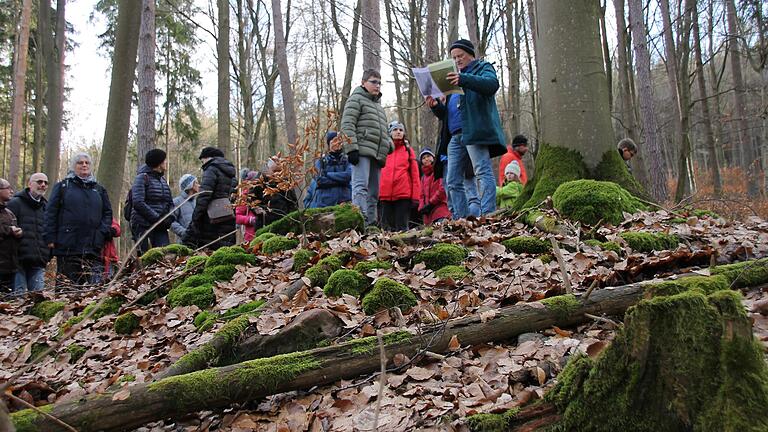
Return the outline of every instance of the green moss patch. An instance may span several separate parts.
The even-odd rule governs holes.
[[[204,266],[205,262],[207,262],[208,257],[206,256],[201,255],[197,255],[188,258],[185,266],[185,270],[189,270],[200,266]]]
[[[450,278],[457,281],[464,279],[469,273],[467,269],[463,266],[459,266],[449,265],[450,266],[445,266],[435,271],[435,276],[441,279],[445,279]]]
[[[30,356],[27,361],[29,363],[37,361],[39,356],[51,347],[46,343],[38,342],[40,343],[34,343],[31,347]]]
[[[329,297],[339,297],[344,294],[355,296],[359,296],[367,290],[369,285],[368,277],[354,270],[340,269],[332,273],[324,287],[324,294]]]
[[[615,183],[585,179],[567,182],[559,185],[552,197],[554,206],[564,217],[589,225],[596,225],[602,221],[617,225],[624,220],[623,212],[633,213],[646,207],[624,189]]]
[[[572,294],[568,294],[542,299],[541,303],[551,310],[557,315],[558,319],[564,320],[570,317],[582,304]]]
[[[510,251],[519,254],[527,253],[532,254],[542,254],[550,252],[552,248],[550,240],[541,239],[536,237],[526,236],[519,236],[512,238],[500,242]]]
[[[538,257],[544,264],[548,264],[554,260],[555,260],[554,256],[552,254],[546,253],[548,254],[543,254]]]
[[[67,346],[67,351],[70,355],[70,363],[75,363],[87,352],[87,348],[86,348],[81,345],[73,343]]]
[[[486,413],[477,414],[467,417],[467,424],[472,432],[507,432],[511,427],[516,417],[519,412],[519,408],[514,408],[499,414],[484,414]]]
[[[676,236],[662,233],[636,232],[624,232],[618,235],[627,242],[627,243],[634,251],[648,253],[654,251],[672,250],[678,248],[679,240]]]
[[[310,263],[312,259],[315,255],[315,252],[307,249],[299,249],[294,252],[293,259],[293,263],[292,270],[296,272],[300,272],[302,270]]]
[[[730,289],[730,282],[727,277],[720,275],[708,277],[702,276],[693,276],[681,278],[677,280],[658,283],[645,286],[644,291],[644,296],[648,298],[662,296],[669,296],[692,290],[696,290],[701,293],[707,295],[720,290],[726,290]]]
[[[206,269],[221,265],[241,265],[246,264],[251,265],[255,265],[256,261],[256,256],[246,252],[242,247],[237,246],[221,247],[213,253],[208,259],[206,263]]]
[[[414,261],[416,263],[424,262],[427,268],[431,270],[436,270],[449,265],[461,265],[468,255],[468,251],[463,247],[458,245],[446,243],[439,243],[416,254]]]
[[[217,318],[217,314],[213,312],[209,311],[202,311],[195,316],[193,323],[199,333],[205,332],[213,328]]]
[[[261,251],[266,254],[272,254],[291,249],[295,248],[299,243],[298,239],[293,238],[289,238],[282,236],[276,236],[263,241]]]
[[[214,293],[212,284],[208,283],[202,285],[191,287],[185,287],[181,286],[173,289],[168,292],[167,297],[168,304],[172,307],[195,305],[202,309],[206,309],[214,304],[216,298]]]
[[[159,262],[167,258],[167,256],[182,257],[191,255],[193,252],[189,247],[179,244],[172,244],[162,247],[158,247],[150,249],[141,256],[140,261],[145,266]]]
[[[42,421],[45,417],[45,416],[32,409],[24,409],[10,414],[10,418],[17,432],[36,432],[41,430],[38,425],[38,422]],[[38,407],[38,410],[48,414],[52,412],[53,408],[53,404]]]
[[[320,260],[305,272],[304,276],[308,278],[313,286],[325,286],[331,274],[342,267],[342,262],[340,258],[336,256],[329,256]]]
[[[417,305],[417,299],[409,287],[388,278],[381,278],[375,282],[373,289],[362,299],[362,307],[366,314],[372,315],[382,310],[394,307],[398,307],[405,312],[412,307]]]
[[[584,242],[584,243],[590,246],[594,247],[598,247],[604,250],[616,252],[617,254],[621,254],[622,250],[620,245],[618,243],[610,241],[602,242],[598,240],[591,239]]]
[[[236,267],[231,264],[224,264],[211,267],[205,269],[204,276],[208,276],[214,281],[226,281],[230,280],[237,271]]]
[[[386,261],[376,260],[369,261],[361,261],[355,264],[353,269],[358,272],[365,274],[377,269],[390,269],[393,267],[391,263]]]
[[[131,312],[127,312],[117,317],[114,323],[114,329],[117,334],[124,335],[129,335],[133,333],[133,331],[139,328],[140,318],[136,315]]]
[[[37,317],[47,322],[60,311],[64,309],[66,303],[55,301],[46,300],[36,304],[30,309],[29,314]]]
[[[342,205],[320,208],[307,209],[300,211],[295,211],[290,213],[284,217],[258,230],[256,234],[260,235],[267,232],[281,235],[285,235],[289,233],[302,234],[301,220],[305,220],[305,227],[308,232],[328,234],[333,235],[349,229],[353,229],[362,232],[364,225],[364,219],[358,208],[349,204],[342,204]],[[328,220],[323,220],[332,214],[333,224],[329,227]]]
[[[378,346],[378,338],[375,336],[368,337],[351,340],[347,344],[353,354],[369,354],[374,352]],[[399,331],[391,333],[382,336],[382,341],[386,347],[391,345],[408,342],[412,339],[413,335],[406,331]]]
[[[760,285],[768,282],[768,258],[756,260],[736,263],[727,265],[717,266],[711,269],[711,274],[716,275],[723,275],[736,287],[743,287]]]
[[[269,239],[277,236],[278,235],[271,232],[264,232],[256,236],[251,240],[250,244],[251,248],[261,244],[265,241]]]
[[[114,296],[116,297],[108,297],[98,309],[94,313],[91,317],[94,321],[108,315],[116,314],[119,310],[121,306],[126,300],[122,297]],[[96,302],[86,306],[84,310],[79,314],[71,318],[64,323],[61,328],[62,331],[66,331],[71,327],[83,321],[85,318],[96,306],[98,302]]]
[[[699,218],[707,218],[705,217],[716,219],[721,219],[722,217],[718,214],[717,213],[710,210],[702,209],[695,209],[690,213]]]
[[[254,312],[258,311],[265,302],[264,300],[256,300],[254,301],[248,302],[238,306],[230,309],[221,315],[221,319],[227,321],[234,319],[246,314],[253,316],[258,315]]]

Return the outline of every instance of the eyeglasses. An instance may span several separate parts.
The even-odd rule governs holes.
[[[50,183],[46,180],[36,180],[35,183],[37,183],[39,185],[47,185]]]
[[[382,83],[382,81],[378,80],[368,80],[367,82],[372,84],[375,85],[379,85],[379,87]]]

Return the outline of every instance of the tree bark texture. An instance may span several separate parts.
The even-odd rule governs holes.
[[[9,173],[7,179],[14,188],[22,184],[19,177],[22,127],[23,118],[26,107],[25,95],[29,37],[32,5],[32,0],[23,0],[14,54],[13,71],[13,91],[12,108],[10,154]]]
[[[238,81],[241,98],[243,122],[242,136],[246,157],[245,166],[255,166],[257,161],[256,154],[254,131],[253,83],[252,75],[253,65],[252,53],[253,43],[253,29],[249,28],[248,11],[252,10],[252,5],[246,6],[243,0],[237,0],[238,44]]]
[[[477,6],[475,0],[462,0],[469,39],[475,47],[476,51],[476,57],[483,58],[485,53],[481,51],[482,47],[480,43],[477,10]]]
[[[289,144],[296,144],[298,141],[298,131],[293,88],[291,83],[290,72],[287,58],[285,32],[283,26],[283,19],[280,0],[272,0],[273,16],[273,22],[275,34],[275,59],[278,67],[283,104],[287,137]]]
[[[357,46],[361,17],[361,12],[364,0],[357,0],[354,12],[351,34],[348,41],[336,17],[336,0],[331,0],[332,23],[337,35],[341,40],[345,50],[346,57],[346,61],[344,79],[337,111],[340,116],[343,111],[346,101],[351,93],[354,71],[354,67],[357,51]]]
[[[46,69],[48,86],[47,93],[47,101],[48,119],[46,131],[45,158],[44,171],[53,178],[58,177],[60,164],[60,145],[63,120],[64,86],[64,67],[66,31],[65,25],[66,21],[65,14],[66,0],[57,0],[55,38],[52,32],[47,32],[44,36],[47,40]],[[40,4],[45,9],[50,10],[48,1],[46,0]],[[46,22],[50,23],[50,17]]]
[[[155,0],[142,0],[138,50],[137,77],[139,90],[138,101],[137,138],[138,143],[137,150],[137,164],[140,168],[144,163],[144,157],[148,151],[155,147],[155,102],[156,98],[155,69],[156,34],[155,29]]]
[[[363,28],[362,29],[363,65],[363,70],[372,69],[380,71],[381,67],[380,10],[379,0],[362,0],[363,6],[361,19]]]
[[[115,397],[115,392],[91,396],[54,405],[50,414],[83,432],[100,430],[107,431],[129,430],[149,422],[167,418],[176,418],[191,412],[227,407],[234,403],[248,401],[284,392],[310,388],[375,372],[381,367],[375,338],[370,338],[370,346],[355,341],[335,346],[241,363],[168,378],[149,384],[143,384],[130,387],[127,397]],[[619,315],[642,298],[644,289],[642,283],[598,290],[586,300],[578,300],[569,313],[537,303],[527,303],[499,309],[494,317],[484,322],[477,315],[435,325],[423,333],[387,343],[385,349],[388,364],[398,352],[412,358],[426,350],[437,353],[448,351],[451,339],[455,336],[463,346],[508,340],[522,333],[536,331],[553,326],[572,326],[590,319],[584,315]],[[37,430],[55,431],[62,430],[45,417],[39,417],[33,422]]]
[[[658,128],[654,112],[652,86],[650,71],[650,56],[647,41],[647,32],[644,22],[642,0],[628,0],[629,18],[636,62],[638,90],[637,90],[645,149],[648,157],[648,171],[652,173],[649,192],[653,198],[660,202],[666,201],[667,197],[666,175],[667,173],[662,152]]]
[[[448,15],[447,22],[448,20],[448,38],[447,43],[449,46],[455,41],[459,38],[458,21],[460,10],[460,0],[449,0]]]
[[[230,77],[229,62],[230,56],[229,52],[230,44],[230,27],[229,4],[229,0],[217,0],[218,18],[217,59],[217,135],[218,147],[224,152],[225,156],[231,160],[233,154],[231,146],[230,127]]]
[[[541,0],[536,3],[536,26],[539,30],[536,52],[536,59],[539,83],[546,83],[540,87],[541,97],[541,119],[542,141],[550,145],[566,147],[580,152],[587,167],[592,171],[599,164],[605,152],[613,148],[613,133],[608,105],[608,92],[600,42],[598,19],[600,11],[597,2],[589,0],[576,0],[565,2],[554,0]]]
[[[107,116],[100,164],[97,169],[99,173],[109,173],[99,177],[101,183],[106,189],[113,203],[120,202],[119,198],[122,193],[122,182],[124,174],[131,114],[131,98],[136,69],[139,30],[141,17],[141,2],[133,0],[121,0],[118,4],[118,17],[115,40]]]
[[[511,144],[511,138],[520,132],[520,117],[521,113],[520,98],[520,60],[521,46],[520,27],[522,20],[519,18],[522,12],[517,0],[507,0],[505,13],[506,17],[505,35],[507,40],[507,64],[508,72],[507,95],[508,103],[507,112],[508,126],[506,129],[506,137]]]
[[[440,18],[440,0],[427,0],[426,9],[426,21],[424,34],[425,44],[424,57],[425,63],[431,63],[440,60],[440,55],[438,45],[438,36],[440,32],[439,22]],[[437,119],[432,115],[422,115],[425,113],[420,113],[419,117],[421,138],[420,142],[421,146],[430,146],[434,152],[436,148],[437,130]]]
[[[35,93],[34,116],[34,124],[32,154],[32,172],[36,172],[40,171],[41,154],[43,149],[43,140],[44,136],[43,131],[45,114],[44,113],[44,105],[45,101],[44,96],[45,89],[44,66],[44,59],[42,47],[42,39],[45,37],[40,30],[40,25],[38,20],[38,30],[35,39],[37,48],[35,52]],[[39,7],[41,11],[45,7]],[[38,12],[38,19],[41,13]]]

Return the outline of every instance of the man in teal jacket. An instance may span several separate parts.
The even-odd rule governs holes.
[[[502,156],[506,151],[499,115],[495,100],[495,94],[499,88],[499,83],[493,66],[488,62],[476,59],[473,44],[466,39],[459,39],[450,46],[450,53],[459,68],[459,73],[450,72],[447,76],[449,81],[463,89],[464,95],[451,95],[444,101],[427,96],[424,100],[436,116],[446,122],[450,138],[441,140],[438,154],[447,154],[448,160],[446,178],[447,187],[455,213],[453,218],[463,218],[470,215],[464,188],[464,168],[468,157],[480,184],[481,204],[481,214],[486,215],[496,211],[496,184],[490,158]]]

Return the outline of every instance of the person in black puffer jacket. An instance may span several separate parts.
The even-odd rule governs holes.
[[[77,153],[70,162],[70,172],[65,178],[54,185],[46,208],[44,238],[57,260],[57,273],[66,277],[76,284],[80,285],[88,283],[95,284],[100,282],[102,274],[101,253],[105,240],[115,235],[112,226],[112,208],[106,189],[98,183],[92,174],[92,158],[84,153]]]
[[[20,294],[29,291],[38,291],[44,289],[44,278],[45,268],[51,257],[51,252],[43,236],[45,214],[47,201],[44,196],[48,186],[48,177],[43,173],[35,173],[30,176],[27,188],[17,193],[7,206],[17,217],[18,225],[23,231],[19,252],[19,270],[16,274],[14,284],[14,292]]]
[[[214,250],[221,247],[234,245],[236,238],[235,214],[233,210],[231,219],[227,219],[213,224],[208,215],[208,208],[212,201],[223,198],[231,199],[231,195],[236,191],[237,183],[237,171],[233,164],[225,158],[222,151],[213,147],[204,147],[199,157],[202,163],[203,172],[200,184],[200,194],[197,198],[191,221],[182,239],[183,243],[191,247],[201,247],[206,245]]]
[[[135,243],[146,233],[149,228],[173,209],[173,196],[167,181],[164,176],[166,169],[166,153],[160,149],[152,149],[145,155],[145,164],[138,171],[133,183],[131,191],[132,197],[132,207],[130,223],[133,240]],[[173,216],[169,216],[146,236],[138,247],[138,251],[140,255],[147,251],[150,247],[161,247],[170,244],[168,231],[173,221]]]

